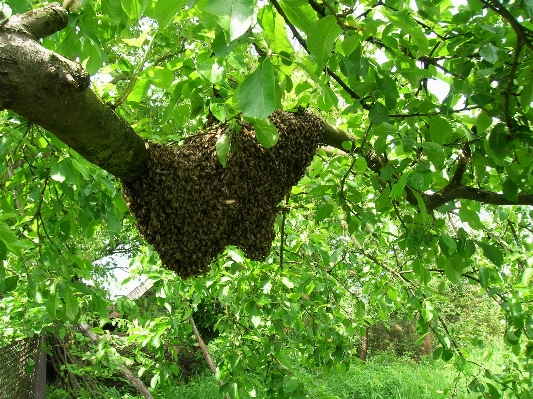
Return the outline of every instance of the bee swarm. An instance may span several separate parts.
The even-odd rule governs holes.
[[[210,262],[229,245],[238,246],[253,260],[262,260],[269,254],[274,235],[274,225],[278,204],[303,175],[323,138],[323,121],[315,115],[301,110],[296,113],[276,111],[269,118],[279,131],[279,142],[268,150],[256,141],[252,126],[244,123],[240,132],[230,134],[231,149],[225,169],[219,161],[215,149],[216,140],[225,132],[224,127],[218,127],[203,135],[198,135],[188,138],[181,146],[166,146],[150,144],[151,152],[147,173],[144,178],[134,182],[123,182],[124,195],[142,236],[159,254],[164,266],[184,278],[200,275],[208,271]]]

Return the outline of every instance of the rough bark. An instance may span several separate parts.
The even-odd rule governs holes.
[[[67,13],[57,2],[40,9],[18,16],[12,17],[0,30],[0,110],[9,109],[46,129],[90,161],[124,180],[133,180],[145,171],[148,152],[143,139],[135,133],[126,121],[121,118],[89,88],[90,78],[87,72],[79,65],[42,47],[37,40],[67,26]]]

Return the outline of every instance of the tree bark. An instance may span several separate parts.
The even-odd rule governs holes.
[[[362,346],[361,351],[359,357],[362,362],[366,362],[367,358],[368,350],[368,326],[367,328],[364,335],[361,338],[361,342]]]
[[[145,141],[89,88],[90,78],[88,74],[80,65],[42,47],[37,41],[42,38],[66,27],[68,22],[66,10],[57,3],[53,3],[45,7],[19,16],[13,16],[0,30],[0,110],[9,109],[32,122],[36,123],[55,135],[85,158],[123,180],[133,180],[145,171],[148,154]]]

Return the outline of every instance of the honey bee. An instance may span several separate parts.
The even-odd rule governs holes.
[[[221,167],[215,148],[217,137],[226,131],[225,127],[184,140],[182,144],[165,146],[149,143],[151,153],[147,175],[135,182],[123,182],[123,192],[129,208],[136,220],[139,231],[144,238],[159,254],[163,265],[184,278],[200,275],[208,271],[211,262],[228,244],[242,248],[250,259],[260,260],[268,256],[275,233],[274,226],[280,203],[291,188],[302,177],[318,146],[323,140],[323,122],[319,117],[301,110],[296,113],[277,111],[269,117],[279,132],[279,142],[268,150],[258,143],[251,125],[243,122],[241,131],[230,133],[231,148],[226,168]]]

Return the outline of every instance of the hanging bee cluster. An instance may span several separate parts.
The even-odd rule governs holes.
[[[244,123],[241,130],[230,135],[231,149],[225,169],[219,162],[215,147],[218,137],[226,133],[223,127],[215,128],[206,134],[193,136],[179,146],[165,146],[151,144],[151,153],[146,176],[134,182],[123,182],[124,195],[142,236],[159,254],[164,266],[184,278],[202,274],[207,271],[212,260],[228,245],[234,245],[242,249],[251,260],[263,260],[269,253],[274,236],[274,224],[280,202],[302,176],[323,139],[323,122],[319,117],[303,110],[293,113],[277,111],[268,118],[279,130],[279,142],[268,150],[258,143],[251,125]]]

